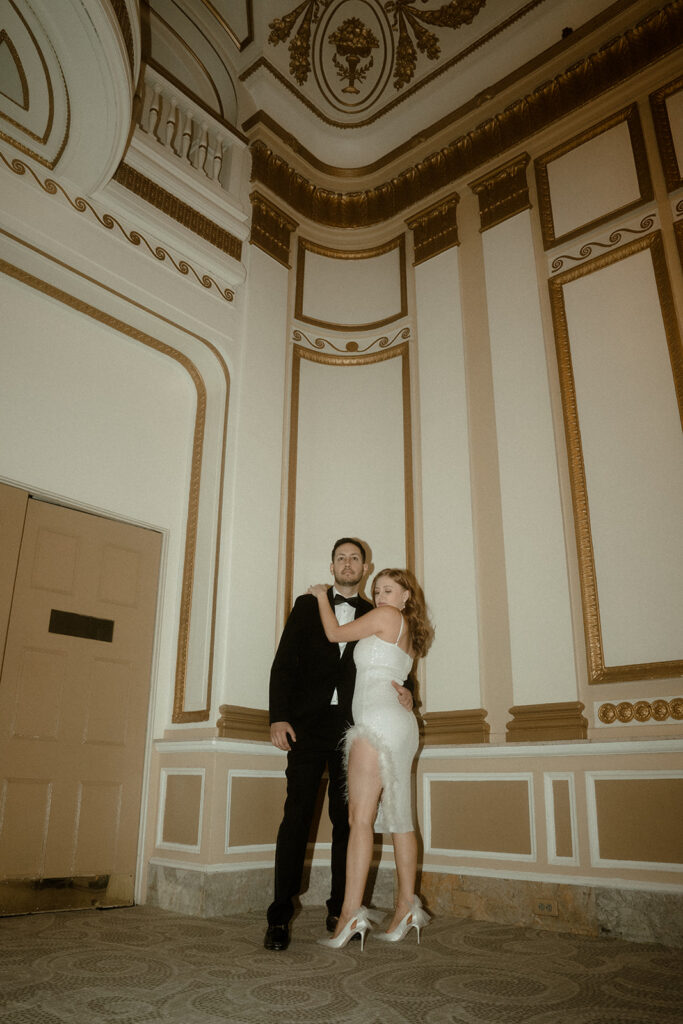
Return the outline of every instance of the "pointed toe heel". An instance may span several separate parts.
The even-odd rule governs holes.
[[[380,940],[386,942],[398,942],[405,938],[411,929],[415,928],[417,935],[417,943],[420,943],[420,931],[429,924],[431,920],[430,916],[423,908],[418,896],[414,896],[411,908],[408,913],[404,916],[393,931],[380,933],[377,937]]]
[[[337,936],[317,940],[317,944],[333,949],[340,949],[344,947],[355,934],[359,934],[361,942],[361,952],[363,951],[366,937],[368,932],[371,928],[370,920],[375,917],[363,907],[361,907],[349,920],[342,930]]]

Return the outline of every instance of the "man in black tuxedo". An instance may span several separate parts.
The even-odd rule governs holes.
[[[263,943],[267,950],[284,950],[289,945],[289,922],[294,910],[293,899],[299,894],[308,839],[321,779],[326,768],[329,776],[328,795],[329,814],[332,824],[331,893],[327,903],[327,929],[333,932],[344,899],[346,852],[349,831],[341,739],[352,719],[351,709],[355,677],[353,650],[355,643],[337,644],[326,640],[315,596],[305,594],[297,599],[284,628],[270,674],[270,726],[272,744],[287,752],[287,794],[276,846],[274,899],[267,911],[268,926]],[[357,594],[368,569],[365,549],[358,540],[343,537],[334,544],[330,569],[335,585],[329,588],[328,597],[341,624],[369,611],[373,606]],[[399,701],[412,708],[411,690],[399,687]]]

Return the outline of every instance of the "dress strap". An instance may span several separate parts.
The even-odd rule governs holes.
[[[404,618],[401,612],[401,623],[400,630],[394,645],[398,645],[400,639],[402,634],[404,623]]]

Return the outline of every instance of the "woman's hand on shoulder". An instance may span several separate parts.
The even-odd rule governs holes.
[[[329,588],[327,584],[315,584],[308,587],[307,593],[312,595],[316,597],[316,598],[325,597]]]

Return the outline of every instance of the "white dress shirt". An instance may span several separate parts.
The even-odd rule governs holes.
[[[345,602],[333,605],[336,618],[339,624],[343,625],[351,621],[355,618],[356,610],[353,606]],[[338,705],[338,695],[336,687],[331,698],[331,706]],[[339,652],[339,656],[341,657],[346,646],[346,642],[338,642]],[[333,589],[333,597],[339,593],[334,587]]]

